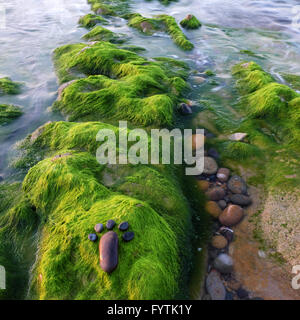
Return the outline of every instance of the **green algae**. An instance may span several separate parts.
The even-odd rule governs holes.
[[[83,36],[83,39],[90,41],[102,41],[114,43],[124,43],[126,40],[126,38],[122,35],[115,34],[115,33],[107,29],[100,26],[96,26],[88,33]]]
[[[91,28],[95,26],[99,23],[105,24],[109,23],[104,18],[98,15],[92,14],[88,14],[80,18],[78,24],[79,22],[80,26],[87,28]]]
[[[83,123],[58,122],[47,124],[34,141],[30,135],[26,140],[26,148],[32,152],[42,151],[44,159],[31,168],[23,182],[23,194],[30,202],[27,207],[34,208],[33,221],[27,221],[31,233],[35,227],[35,219],[39,218],[39,249],[31,280],[29,298],[45,299],[172,299],[178,294],[179,288],[183,285],[179,280],[186,264],[190,257],[190,209],[180,187],[180,174],[172,166],[130,165],[121,167],[121,175],[115,167],[102,166],[97,163],[94,154],[98,146],[95,137],[97,131],[104,128],[118,130],[115,126],[95,122]],[[129,243],[120,243],[119,265],[112,275],[105,274],[99,266],[98,246],[87,239],[87,235],[93,231],[93,227],[96,223],[105,222],[110,219],[114,219],[118,222],[129,221],[131,228],[135,233],[135,239]],[[105,182],[108,174],[117,174],[115,182],[108,187]],[[11,224],[7,223],[5,227],[10,233]],[[59,154],[63,157],[53,157]]]
[[[60,100],[54,104],[54,109],[58,109],[69,116],[71,121],[78,120],[99,120],[105,118],[115,119],[120,118],[144,125],[172,125],[174,109],[187,86],[183,77],[186,73],[186,67],[170,59],[167,62],[163,60],[149,61],[133,52],[123,50],[112,44],[105,42],[101,42],[90,47],[80,44],[64,46],[55,51],[55,62],[59,79],[63,82],[72,80],[77,77],[75,71],[86,76],[96,74],[87,78],[77,80],[64,89]],[[176,68],[168,71],[169,64],[173,64]]]
[[[270,75],[263,71],[259,65],[254,62],[243,62],[236,65],[232,68],[232,75],[238,79],[236,85],[240,93],[244,94],[251,93],[263,87],[267,84],[274,82],[274,79]]]
[[[8,94],[11,95],[19,94],[21,91],[21,83],[15,82],[13,82],[10,78],[6,77],[2,78],[0,78],[0,96]]]
[[[29,280],[29,270],[34,258],[33,254],[36,250],[33,237],[37,226],[38,217],[26,198],[23,198],[22,188],[20,183],[6,184],[0,184],[0,265],[5,266],[6,272],[6,290],[0,290],[0,300],[11,299],[24,299],[27,285]]]
[[[299,75],[283,73],[281,75],[288,84],[295,90],[296,90],[300,91],[300,77]]]
[[[126,0],[88,0],[88,1],[92,6],[92,10],[98,14],[109,16],[114,16],[118,15],[120,16],[124,14],[129,13],[130,10],[128,1]]]
[[[137,29],[145,34],[150,35],[157,31],[160,31],[168,33],[172,39],[174,43],[184,50],[188,51],[193,49],[194,45],[189,41],[178,25],[175,19],[168,15],[159,15],[152,18],[146,18],[139,14],[130,14],[125,17],[129,20],[128,24],[129,26]]]
[[[188,29],[197,29],[201,27],[202,25],[198,19],[194,16],[192,15],[188,15],[187,17],[180,22],[180,24],[183,28]]]
[[[10,105],[6,105],[0,104],[0,125],[6,124],[21,116],[22,114],[21,108],[16,106]]]
[[[187,38],[178,25],[174,17],[173,17],[166,15],[159,15],[158,18],[165,22],[167,32],[171,37],[173,39],[174,43],[184,50],[188,51],[193,50],[194,46]]]

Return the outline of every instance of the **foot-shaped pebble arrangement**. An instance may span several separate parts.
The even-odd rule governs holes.
[[[116,268],[118,264],[118,252],[119,240],[118,236],[116,232],[112,231],[116,225],[116,223],[113,219],[106,222],[106,229],[110,231],[106,233],[101,237],[99,245],[100,265],[103,270],[108,273],[112,273]],[[123,241],[126,242],[133,240],[134,236],[134,232],[128,231],[129,227],[129,222],[122,222],[118,227],[119,231],[126,232],[122,236]],[[96,233],[100,234],[105,230],[104,224],[100,223],[94,226],[95,233],[88,234],[88,239],[93,242],[95,242],[99,239]]]

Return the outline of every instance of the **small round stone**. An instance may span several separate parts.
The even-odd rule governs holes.
[[[120,231],[127,231],[129,227],[129,223],[127,222],[123,222],[118,226],[120,227],[118,227]]]
[[[221,253],[214,261],[214,268],[223,274],[231,273],[233,270],[233,259],[228,255],[224,253]]]
[[[205,206],[205,210],[213,217],[216,219],[219,217],[222,212],[222,211],[216,202],[212,201],[208,201]]]
[[[179,108],[179,112],[180,111],[182,115],[188,115],[192,114],[192,110],[190,106],[185,103],[181,103]]]
[[[223,249],[227,246],[228,242],[226,238],[221,235],[216,235],[218,236],[214,236],[211,243],[214,248],[219,249]]]
[[[213,175],[217,173],[218,167],[218,166],[214,158],[210,157],[204,157],[204,169],[203,173],[207,175]]]
[[[247,206],[251,204],[252,202],[252,201],[250,197],[242,194],[233,194],[235,195],[231,195],[230,198],[231,202],[238,205],[243,206]]]
[[[99,233],[103,232],[104,228],[103,224],[99,223],[100,224],[96,224],[94,228],[95,232]]]
[[[225,190],[223,188],[219,187],[214,187],[206,192],[206,196],[207,196],[209,200],[216,201],[222,200],[224,198],[225,194]]]
[[[93,242],[96,242],[98,238],[96,234],[89,234],[88,237],[89,240]]]
[[[134,232],[127,232],[125,233],[124,233],[122,237],[125,242],[128,242],[134,239]]]
[[[220,157],[220,156],[217,150],[213,148],[210,148],[208,151],[208,156],[209,156],[215,159],[219,159]]]
[[[224,225],[228,227],[233,226],[239,223],[242,219],[244,215],[244,211],[240,206],[236,205],[229,205],[222,213],[219,217],[219,221]]]
[[[197,180],[197,184],[199,189],[204,192],[206,192],[209,188],[210,187],[210,183],[208,181],[204,180]]]
[[[218,201],[219,208],[220,207],[223,211],[227,206],[227,204],[225,200],[222,200]]]
[[[247,186],[244,180],[240,177],[235,175],[236,176],[231,177],[228,183],[228,188],[232,193],[237,194],[246,194],[247,192]]]
[[[109,230],[111,230],[115,227],[116,223],[114,220],[109,220],[108,222],[107,220],[106,228]]]
[[[227,168],[220,168],[217,173],[217,177],[219,181],[223,182],[227,182],[229,178],[230,174],[230,170]]]

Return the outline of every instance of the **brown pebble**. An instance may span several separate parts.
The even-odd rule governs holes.
[[[219,221],[224,225],[229,227],[237,224],[241,221],[244,215],[244,211],[240,206],[236,205],[229,205],[222,213],[219,217]]]
[[[212,201],[208,201],[205,206],[205,210],[213,217],[217,220],[220,215],[221,213],[222,215],[222,211],[216,202]]]
[[[228,244],[228,242],[226,238],[221,235],[217,235],[212,238],[212,242],[211,243],[214,248],[219,249],[224,249]]]
[[[202,191],[205,192],[209,189],[210,185],[210,183],[208,181],[204,180],[198,180],[197,183],[198,188]]]

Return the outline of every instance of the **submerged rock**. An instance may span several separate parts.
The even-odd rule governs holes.
[[[240,177],[236,175],[231,177],[228,183],[228,188],[232,193],[237,194],[243,194],[247,193],[247,186],[244,180]]]
[[[238,224],[242,219],[244,215],[244,211],[240,206],[236,205],[229,205],[222,213],[219,217],[219,221],[224,225],[229,227]]]
[[[115,227],[116,223],[114,220],[109,220],[108,222],[107,220],[106,227],[108,230],[111,230]]]
[[[217,173],[218,167],[218,166],[214,158],[210,157],[204,157],[204,169],[203,173],[207,175],[212,175]]]
[[[216,270],[212,270],[209,274],[206,279],[206,288],[212,300],[225,300],[226,294],[226,290],[223,284],[219,274]]]
[[[134,239],[134,232],[126,232],[122,237],[125,242],[128,242]]]
[[[94,230],[98,233],[100,233],[104,231],[104,227],[102,223],[98,223],[100,224],[96,224],[94,228]]]
[[[220,273],[227,274],[232,272],[233,270],[233,260],[228,254],[222,253],[215,259],[213,265],[215,269],[217,269]]]
[[[189,115],[193,113],[192,110],[192,108],[188,105],[185,103],[181,103],[179,107],[179,112],[183,115]]]
[[[118,236],[114,231],[110,231],[102,236],[99,246],[100,260],[100,265],[104,272],[110,273],[115,270],[118,264],[118,242],[119,244]]]

